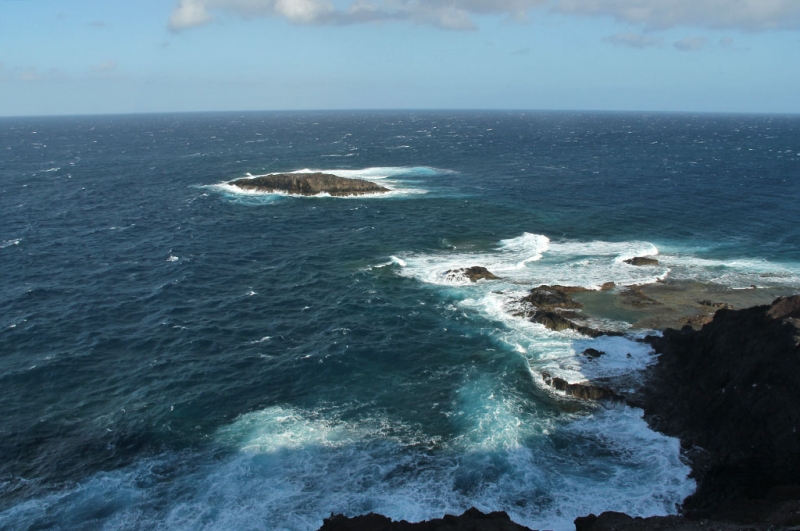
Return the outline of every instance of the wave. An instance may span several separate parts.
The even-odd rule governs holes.
[[[711,283],[735,289],[741,289],[750,288],[754,286],[760,288],[783,287],[800,287],[800,265],[796,264],[773,262],[762,259],[735,259],[725,260],[704,258],[682,254],[669,254],[663,256],[661,261],[671,269],[670,277],[676,280],[692,280],[705,283]]]
[[[432,284],[448,285],[470,285],[469,279],[446,274],[451,270],[474,266],[483,266],[504,279],[505,284],[533,287],[545,284],[558,284],[598,289],[605,283],[611,281],[623,286],[650,283],[665,278],[668,272],[666,267],[645,268],[628,265],[623,260],[637,256],[658,254],[658,250],[653,244],[646,242],[552,242],[547,236],[525,232],[521,237],[504,240],[494,249],[484,252],[452,252],[433,254],[417,254],[397,255],[409,265],[403,269],[401,274]]]
[[[427,434],[397,418],[379,417],[345,421],[332,410],[308,410],[278,405],[242,416],[216,433],[215,444],[230,449],[226,457],[169,453],[153,459],[144,459],[123,470],[99,473],[57,494],[26,501],[0,512],[0,528],[37,526],[97,524],[100,516],[105,529],[153,528],[175,530],[220,530],[249,528],[257,521],[266,529],[316,530],[331,512],[353,515],[377,512],[398,520],[418,521],[461,512],[474,505],[483,510],[506,510],[515,521],[533,528],[571,530],[576,516],[609,509],[640,515],[674,513],[674,505],[693,490],[694,481],[687,479],[688,467],[680,461],[678,441],[649,431],[639,413],[629,408],[543,420],[528,413],[517,398],[494,389],[488,380],[479,378],[464,387],[460,400],[447,411],[459,433],[449,438]],[[558,442],[566,438],[574,442],[567,446]]]
[[[490,324],[484,328],[503,350],[517,353],[527,361],[533,380],[550,392],[541,375],[547,373],[573,383],[599,378],[635,374],[655,361],[652,351],[638,342],[622,337],[587,338],[574,331],[555,332],[517,315],[524,309],[520,300],[532,288],[542,285],[578,286],[598,291],[605,282],[614,282],[617,288],[654,283],[664,279],[690,280],[733,288],[760,286],[800,286],[800,271],[795,267],[758,260],[710,260],[676,253],[664,254],[650,241],[553,241],[541,234],[525,233],[518,237],[502,240],[491,249],[467,253],[456,249],[432,253],[397,253],[389,262],[402,265],[394,273],[440,288],[458,311],[479,316]],[[483,266],[502,279],[472,282],[464,275],[453,272],[471,266]],[[636,256],[658,256],[659,266],[637,267],[624,262]],[[631,328],[626,322],[604,321],[596,327],[626,332]],[[595,360],[582,354],[588,348],[604,351],[605,355]]]

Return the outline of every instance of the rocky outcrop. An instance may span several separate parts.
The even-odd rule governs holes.
[[[600,330],[579,323],[580,315],[577,311],[584,306],[568,294],[591,291],[582,287],[556,285],[550,286],[544,285],[531,290],[529,294],[520,300],[523,306],[530,308],[516,314],[518,316],[525,317],[550,329],[556,331],[572,330],[590,337],[598,337],[604,335],[622,336],[619,332]]]
[[[646,339],[661,356],[650,374],[647,385],[629,401],[645,410],[647,419],[655,429],[681,439],[692,462],[694,475],[698,483],[698,491],[684,502],[684,511],[691,516],[712,516],[750,500],[763,499],[775,486],[800,484],[800,331],[800,296],[776,299],[773,304],[740,310],[720,309],[711,321],[698,331],[685,327],[681,330],[668,329],[659,337],[650,336]]]
[[[610,388],[597,385],[587,382],[583,382],[571,384],[559,377],[552,377],[548,372],[543,372],[542,375],[545,383],[557,390],[561,391],[570,396],[585,400],[601,400],[622,401],[623,397]]]
[[[245,178],[232,181],[230,184],[242,189],[269,193],[279,191],[291,194],[308,196],[326,193],[332,196],[349,196],[390,192],[386,188],[369,181],[358,179],[345,178],[318,172],[319,173],[281,174],[274,174],[250,178]]]
[[[605,355],[605,352],[592,348],[587,348],[581,353],[585,356],[591,359],[595,359]]]
[[[724,519],[707,520],[703,519],[690,519],[679,516],[663,516],[643,518],[629,516],[623,513],[613,512],[605,512],[597,516],[593,514],[575,519],[574,524],[577,531],[774,531],[779,530],[798,531],[800,522],[800,504],[795,500],[788,500],[776,498],[757,503],[746,503],[740,506],[737,512],[726,514]]]
[[[474,267],[455,269],[446,271],[446,277],[450,279],[461,277],[467,277],[472,283],[482,279],[489,280],[501,279],[482,266],[472,266]]]
[[[624,260],[625,263],[636,266],[655,266],[659,265],[659,261],[655,258],[643,257],[635,257],[630,259]]]
[[[372,513],[366,515],[349,518],[342,515],[333,515],[325,520],[319,531],[531,531],[530,529],[513,522],[505,512],[493,512],[486,515],[473,507],[460,516],[447,515],[442,518],[416,523],[410,523],[404,520],[395,522],[384,516]]]

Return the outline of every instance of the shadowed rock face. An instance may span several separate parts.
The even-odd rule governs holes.
[[[460,516],[447,515],[442,518],[416,523],[410,523],[404,520],[394,521],[384,516],[371,513],[366,515],[350,518],[340,515],[332,516],[325,520],[319,531],[531,531],[527,527],[514,523],[505,512],[494,512],[487,514],[482,513],[473,507]]]
[[[701,447],[703,452],[695,452],[693,468],[698,484],[697,493],[686,500],[684,510],[693,515],[716,515],[728,505],[740,505],[739,500],[763,498],[771,489],[781,485],[800,484],[800,323],[800,296],[777,299],[771,306],[758,306],[741,310],[720,309],[711,322],[696,331],[686,326],[681,330],[667,329],[661,337],[647,337],[648,342],[661,354],[648,383],[632,401],[644,409],[653,427],[667,434],[680,437],[686,447]]]
[[[388,189],[369,181],[339,177],[331,174],[319,173],[308,173],[306,174],[275,174],[257,177],[234,180],[230,184],[245,190],[250,190],[264,192],[271,192],[280,191],[292,194],[309,196],[327,192],[330,196],[348,196],[379,193],[387,193]]]

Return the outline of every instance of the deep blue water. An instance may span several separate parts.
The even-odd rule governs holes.
[[[649,431],[636,409],[583,404],[552,393],[540,382],[543,369],[571,380],[632,372],[653,362],[650,352],[628,338],[590,338],[551,332],[512,316],[515,300],[529,288],[546,282],[597,287],[607,280],[625,286],[666,277],[698,280],[733,287],[761,286],[800,291],[800,118],[776,116],[488,112],[311,112],[0,119],[0,529],[316,529],[331,512],[357,514],[373,511],[414,521],[469,509],[504,510],[531,528],[571,528],[572,518],[591,512],[618,510],[644,515],[669,513],[694,487],[675,441]],[[344,198],[238,194],[222,183],[245,175],[307,169],[378,180],[395,190],[386,197]],[[445,275],[451,268],[485,264],[505,280],[472,284]],[[655,272],[625,265],[622,259],[657,252],[662,264]],[[577,354],[592,344],[610,353],[593,365]]]

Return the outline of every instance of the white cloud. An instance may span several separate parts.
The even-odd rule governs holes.
[[[283,17],[295,24],[327,24],[336,25],[393,20],[432,25],[444,28],[460,30],[476,28],[473,15],[499,15],[522,21],[532,13],[556,13],[579,16],[610,17],[629,24],[650,29],[665,29],[680,26],[736,29],[754,31],[778,29],[795,30],[800,29],[800,1],[796,0],[339,0],[335,6],[330,0],[179,0],[168,22],[170,29],[176,31],[202,25],[212,20],[212,14],[231,13],[244,17]]]
[[[640,49],[652,47],[659,47],[663,45],[663,39],[640,33],[627,32],[625,33],[618,33],[607,37],[602,40],[618,46],[625,46]]]
[[[555,9],[563,13],[596,16],[610,16],[622,21],[651,28],[664,29],[679,26],[695,26],[713,28],[731,28],[756,31],[774,29],[800,29],[800,3],[796,0],[554,0]]]
[[[703,37],[696,36],[694,37],[688,37],[678,41],[674,43],[674,47],[679,50],[684,51],[698,51],[705,47],[706,43],[706,39]]]
[[[178,5],[170,16],[168,27],[173,31],[177,31],[202,25],[210,21],[211,17],[206,11],[205,0],[180,0]]]

